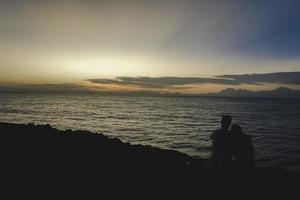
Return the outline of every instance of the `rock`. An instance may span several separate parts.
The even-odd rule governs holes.
[[[299,185],[299,173],[286,171],[281,169],[261,168],[256,168],[246,171],[241,171],[233,169],[216,169],[210,168],[205,160],[193,158],[185,154],[172,150],[167,150],[141,145],[132,145],[115,138],[110,138],[101,134],[84,131],[74,131],[70,130],[62,131],[53,128],[49,125],[38,125],[30,124],[26,125],[16,124],[0,123],[1,171],[1,177],[7,175],[7,179],[1,178],[3,184],[10,182],[16,183],[9,188],[18,191],[23,190],[36,192],[41,191],[45,194],[66,194],[68,198],[73,197],[79,197],[79,193],[84,195],[93,194],[103,197],[107,194],[109,200],[118,195],[118,199],[123,198],[156,199],[163,198],[168,199],[172,198],[191,199],[193,195],[203,196],[205,192],[212,196],[220,194],[224,195],[221,191],[236,193],[241,192],[248,195],[265,192],[271,194],[289,189],[286,194],[296,191],[295,186]]]

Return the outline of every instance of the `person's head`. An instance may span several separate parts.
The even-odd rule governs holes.
[[[231,124],[232,118],[230,115],[222,115],[222,117],[221,124],[223,129],[228,129]]]
[[[239,134],[243,133],[242,129],[239,125],[235,124],[234,123],[231,127],[231,130],[233,134]]]

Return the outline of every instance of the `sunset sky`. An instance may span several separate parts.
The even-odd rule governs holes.
[[[243,88],[252,90],[265,89],[273,89],[280,86],[286,86],[300,90],[299,73],[286,73],[271,74],[275,72],[295,72],[300,71],[300,1],[296,0],[183,0],[111,0],[103,1],[89,0],[75,1],[67,0],[35,1],[1,0],[0,13],[0,85],[4,87],[18,86],[37,87],[48,87],[79,88],[110,91],[120,91],[141,90],[197,93],[214,92],[226,88]],[[263,78],[254,76],[246,81],[238,77],[219,77],[224,75],[254,74],[262,74]]]

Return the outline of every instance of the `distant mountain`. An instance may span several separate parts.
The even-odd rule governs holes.
[[[274,90],[268,91],[251,91],[243,89],[239,89],[229,88],[223,90],[217,93],[197,94],[188,94],[177,92],[164,92],[143,90],[137,91],[126,91],[122,92],[118,91],[105,91],[89,90],[83,86],[72,84],[46,84],[44,85],[34,85],[15,87],[0,87],[0,94],[11,93],[36,93],[57,94],[55,93],[62,94],[67,94],[71,93],[78,94],[76,93],[93,94],[111,95],[126,96],[156,96],[179,97],[204,97],[202,96],[209,97],[254,97],[283,98],[300,98],[300,90],[295,90],[288,88],[284,87],[280,87]]]
[[[210,93],[206,95],[210,96],[227,97],[261,97],[280,98],[300,98],[300,90],[294,90],[284,87],[280,87],[276,89],[269,91],[251,91],[243,89],[240,89],[228,88],[219,92],[220,93]]]

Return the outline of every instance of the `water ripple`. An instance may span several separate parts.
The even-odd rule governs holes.
[[[85,95],[61,95],[19,94],[0,94],[0,121],[5,122],[30,123],[43,124],[48,123],[59,129],[87,130],[97,132],[101,132],[109,136],[118,137],[124,141],[139,144],[151,145],[163,148],[175,149],[196,157],[200,156],[206,158],[210,156],[211,142],[209,137],[212,131],[218,128],[221,114],[228,113],[234,117],[234,123],[238,123],[252,136],[255,148],[257,164],[263,166],[280,166],[291,169],[300,169],[300,144],[299,140],[300,132],[300,102],[296,100],[254,99],[210,98],[192,98],[140,97]]]

